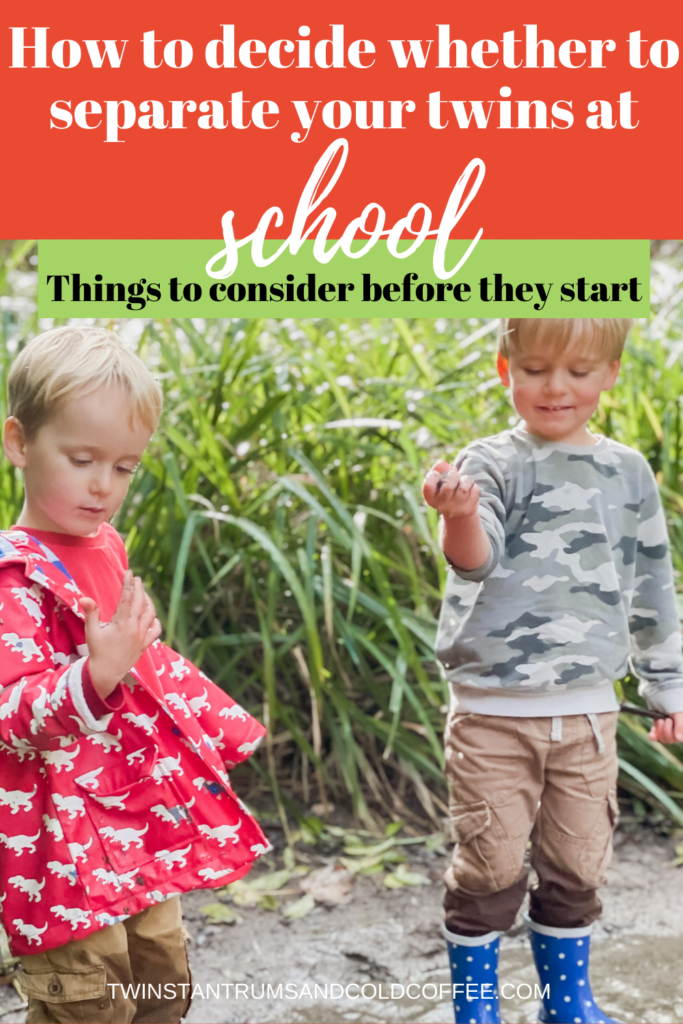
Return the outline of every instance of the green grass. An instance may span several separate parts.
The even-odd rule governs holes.
[[[495,373],[495,322],[482,320],[138,321],[137,351],[160,378],[165,394],[165,415],[115,523],[126,538],[132,568],[144,578],[158,608],[167,639],[269,725],[268,744],[256,765],[275,790],[281,807],[349,799],[358,818],[373,828],[379,817],[416,821],[415,808],[438,825],[445,807],[440,736],[448,694],[432,659],[435,623],[446,570],[436,542],[436,515],[421,503],[423,473],[439,456],[450,458],[471,439],[506,428],[513,411]],[[668,514],[676,570],[683,569],[683,532],[680,341],[683,315],[677,301],[666,300],[665,285],[675,297],[677,266],[667,263],[653,324],[634,331],[618,387],[604,399],[596,417],[596,428],[643,451],[657,473]],[[624,786],[683,824],[683,762],[680,749],[666,750],[643,740],[641,725],[624,718],[619,728]],[[3,311],[0,370],[4,374],[19,343],[38,330],[34,311],[20,305]],[[0,468],[0,526],[9,526],[21,504],[21,478],[4,462]],[[30,291],[26,248],[19,244],[3,285],[10,298],[21,284]]]

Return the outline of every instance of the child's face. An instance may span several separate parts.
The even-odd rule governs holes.
[[[30,442],[26,442],[20,422],[10,416],[5,426],[5,450],[10,460],[24,472],[25,504],[17,525],[80,536],[94,535],[102,523],[110,519],[123,502],[134,470],[152,434],[139,422],[131,426],[128,399],[120,388],[112,385],[70,400],[59,409]]]
[[[616,381],[620,365],[618,360],[610,363],[604,358],[576,345],[566,350],[556,350],[537,341],[520,352],[510,355],[507,367],[501,364],[500,371],[502,383],[510,387],[513,404],[531,434],[550,440],[578,445],[594,443],[586,425],[597,408],[601,392],[612,388]]]

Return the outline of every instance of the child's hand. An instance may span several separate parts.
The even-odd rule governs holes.
[[[480,489],[468,476],[459,474],[458,470],[450,464],[442,460],[435,464],[425,477],[423,488],[423,495],[427,503],[447,518],[472,516],[477,511]]]
[[[85,616],[85,633],[90,657],[89,668],[94,687],[104,700],[136,663],[142,654],[161,634],[161,625],[155,614],[153,603],[144,590],[142,580],[128,569],[124,574],[121,593],[116,610],[109,623],[100,623],[98,606],[91,598],[82,598],[79,605]]]
[[[660,719],[656,720],[649,733],[649,737],[651,740],[667,744],[678,743],[683,742],[683,712],[677,712],[665,719]]]

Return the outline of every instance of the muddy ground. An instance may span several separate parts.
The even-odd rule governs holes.
[[[338,1024],[388,1022],[437,1024],[453,1021],[451,1005],[439,996],[439,985],[448,981],[446,954],[440,933],[442,853],[429,853],[422,847],[408,847],[411,867],[430,878],[432,885],[391,890],[383,886],[381,876],[357,876],[350,903],[331,907],[319,905],[302,919],[288,921],[279,912],[240,907],[241,924],[208,925],[199,908],[215,900],[215,892],[203,891],[184,896],[185,919],[191,936],[190,956],[197,993],[187,1021],[191,1024]],[[683,1023],[683,868],[672,867],[674,841],[641,831],[630,837],[618,833],[614,861],[604,896],[604,916],[594,932],[592,970],[593,987],[605,1011],[624,1022]],[[503,941],[501,979],[522,986],[520,996],[503,1002],[503,1019],[513,1024],[536,1020],[537,1001],[528,997],[523,984],[536,982],[522,920]],[[23,1022],[25,1014],[12,1009],[18,1001],[13,989],[0,989],[0,1021],[9,1024]],[[367,1000],[340,996],[341,987],[366,985]],[[267,985],[290,985],[289,997],[268,998]],[[411,983],[415,985],[410,998],[389,998]],[[271,869],[281,865],[272,859]]]

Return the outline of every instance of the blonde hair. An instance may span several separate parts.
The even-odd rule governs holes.
[[[523,351],[537,341],[551,349],[588,348],[597,355],[605,358],[611,363],[620,359],[628,333],[633,324],[633,319],[605,318],[504,318],[500,321],[498,339],[499,351],[505,358]]]
[[[119,386],[129,399],[131,420],[140,422],[152,432],[157,428],[163,401],[161,388],[151,373],[137,355],[128,350],[118,335],[113,331],[95,327],[64,326],[42,333],[31,340],[14,360],[8,375],[8,415],[14,416],[21,422],[27,440],[32,440],[53,413],[74,396],[88,394],[102,387]]]

